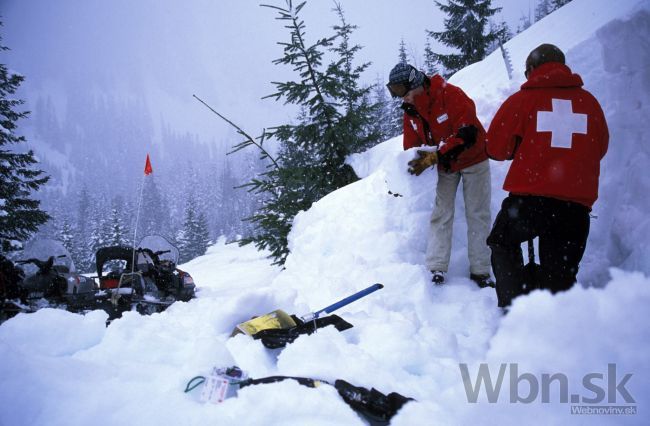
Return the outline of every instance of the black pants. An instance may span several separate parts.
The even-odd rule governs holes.
[[[496,279],[496,288],[499,307],[507,307],[515,297],[530,291],[530,287],[527,283],[521,248],[521,243],[539,236],[539,259],[540,267],[537,272],[535,288],[549,289],[553,293],[569,289],[575,283],[579,264],[584,252],[589,231],[589,209],[581,204],[544,197],[510,195],[503,202],[487,241],[492,251],[491,259],[493,271]]]

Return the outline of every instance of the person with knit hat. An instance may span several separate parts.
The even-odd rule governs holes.
[[[565,56],[559,48],[551,44],[542,44],[530,52],[525,64],[526,81],[518,92],[509,97],[498,110],[489,127],[486,146],[488,155],[496,161],[513,160],[502,188],[510,194],[504,200],[487,241],[490,248],[499,306],[506,309],[514,298],[536,288],[547,289],[554,293],[571,288],[575,282],[580,261],[584,253],[590,225],[589,213],[597,197],[601,161],[608,149],[609,135],[605,116],[599,103],[592,94],[582,88],[584,81],[565,64]],[[527,274],[523,262],[521,243],[539,237],[539,267],[535,274]]]
[[[408,171],[417,176],[436,163],[438,177],[434,210],[431,217],[426,255],[426,265],[433,275],[432,282],[443,285],[450,261],[455,199],[458,186],[462,179],[467,225],[468,253],[471,279],[480,287],[493,287],[494,283],[491,278],[489,250],[485,242],[491,225],[490,206],[491,187],[489,162],[485,150],[485,131],[477,116],[474,102],[458,87],[447,82],[439,75],[428,76],[408,63],[399,63],[391,70],[387,87],[391,95],[402,99],[403,119],[403,148],[424,147],[417,151],[417,157],[408,163]]]

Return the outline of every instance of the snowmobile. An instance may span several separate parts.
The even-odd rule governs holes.
[[[123,312],[134,310],[144,315],[162,311],[176,301],[188,301],[195,296],[195,284],[190,274],[176,267],[179,254],[178,249],[163,237],[155,235],[143,238],[137,248],[120,245],[100,248],[96,253],[96,263],[99,285],[97,299],[98,307],[103,308],[109,315],[109,321],[120,317]]]
[[[38,240],[27,245],[25,249],[19,256],[25,259],[15,261],[13,267],[8,259],[3,260],[3,299],[1,321],[10,318],[20,312],[29,313],[44,307],[59,308],[66,309],[73,312],[80,312],[94,308],[96,287],[93,279],[76,273],[74,265],[67,250],[59,242],[52,240]]]

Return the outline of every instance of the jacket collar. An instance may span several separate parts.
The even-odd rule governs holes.
[[[548,62],[532,70],[527,81],[521,86],[521,89],[548,88],[549,87],[580,87],[584,84],[581,78],[578,74],[573,74],[569,67],[559,62]]]
[[[447,83],[444,78],[437,74],[435,74],[429,78],[430,85],[422,94],[415,98],[415,104],[418,109],[422,111],[426,111],[430,109],[432,105],[436,102],[436,100],[441,98],[443,90]]]

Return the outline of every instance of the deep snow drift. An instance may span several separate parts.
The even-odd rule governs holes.
[[[198,299],[174,305],[164,313],[145,317],[129,313],[105,329],[103,311],[81,316],[53,309],[16,317],[0,326],[0,425],[218,424],[365,425],[330,386],[308,389],[291,382],[246,388],[220,405],[199,403],[198,392],[182,393],[189,378],[207,374],[213,366],[238,365],[253,377],[281,374],[343,380],[387,393],[393,391],[415,398],[394,419],[392,425],[565,423],[644,424],[650,400],[650,331],[646,316],[650,307],[648,189],[649,148],[640,141],[648,133],[649,59],[646,47],[650,16],[648,1],[574,1],[506,44],[517,68],[529,50],[543,42],[554,42],[567,52],[568,65],[583,75],[586,85],[603,103],[613,137],[603,166],[600,197],[580,281],[596,284],[604,288],[577,287],[555,297],[541,291],[518,299],[506,318],[499,313],[493,289],[478,289],[467,278],[464,211],[459,205],[449,283],[435,289],[423,264],[427,223],[434,197],[435,173],[429,170],[419,177],[408,176],[404,166],[413,154],[402,151],[399,137],[349,159],[362,180],[327,196],[297,217],[290,237],[291,251],[284,272],[269,266],[263,253],[218,242],[206,255],[182,266],[192,274],[201,289]],[[244,335],[228,338],[234,324],[278,308],[301,315],[324,306],[378,281],[386,288],[337,312],[355,327],[340,334],[331,327],[301,338],[281,351],[270,351]],[[524,80],[519,69],[510,83],[498,53],[456,75],[453,80],[475,98],[481,118],[486,125],[501,101]],[[541,391],[531,403],[510,403],[511,394],[521,401],[530,394],[528,382],[510,374],[514,365],[521,377],[541,379],[543,374],[565,374],[568,396],[597,397],[582,381],[590,373],[594,383],[616,398],[616,405],[638,407],[637,415],[571,415],[571,403],[562,402],[559,382],[552,382],[546,404]],[[508,364],[497,403],[489,403],[484,384],[476,403],[469,402],[461,373],[460,363],[466,364],[473,385],[481,363],[488,363],[494,384],[502,364]],[[508,164],[493,163],[493,214],[505,194],[500,189]],[[635,402],[631,405],[615,387],[620,382]]]

